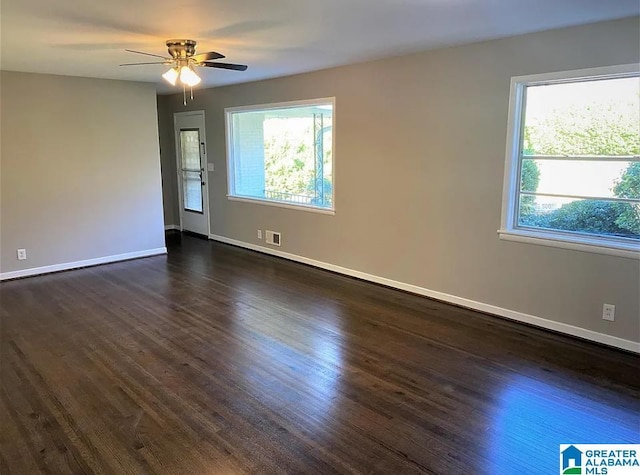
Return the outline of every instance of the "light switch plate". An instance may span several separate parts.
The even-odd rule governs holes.
[[[213,172],[214,170],[214,164],[212,163],[207,163],[207,169],[209,172]]]

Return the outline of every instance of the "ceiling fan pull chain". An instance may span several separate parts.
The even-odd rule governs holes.
[[[185,107],[187,105],[186,94],[186,87],[183,83],[183,103]]]
[[[190,87],[190,98],[192,102],[193,100],[193,89],[194,88]]]

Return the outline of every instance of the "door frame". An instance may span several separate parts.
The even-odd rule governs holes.
[[[183,196],[182,167],[180,145],[180,137],[178,125],[178,119],[184,117],[200,117],[202,121],[202,133],[200,139],[203,146],[201,149],[201,166],[204,159],[204,169],[203,173],[204,177],[204,186],[202,186],[203,212],[203,216],[206,220],[207,238],[211,235],[210,209],[209,200],[209,186],[208,163],[207,153],[208,147],[206,141],[206,131],[205,110],[193,110],[195,111],[177,112],[173,114],[174,136],[176,167],[177,191],[178,195],[179,215],[179,226],[181,231],[184,231],[183,222],[183,214],[185,211],[183,205]]]

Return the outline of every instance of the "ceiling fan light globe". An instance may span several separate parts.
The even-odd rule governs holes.
[[[191,87],[195,86],[201,82],[200,78],[191,68],[187,66],[183,66],[180,71],[180,81],[185,85]]]
[[[162,75],[163,78],[173,86],[175,86],[177,80],[179,75],[178,71],[176,68],[172,68],[166,72]]]

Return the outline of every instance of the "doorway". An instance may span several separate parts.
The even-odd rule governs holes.
[[[177,167],[178,192],[180,215],[180,226],[183,231],[188,231],[208,237],[209,233],[209,202],[206,149],[205,120],[204,111],[174,113],[174,125],[176,149]]]

